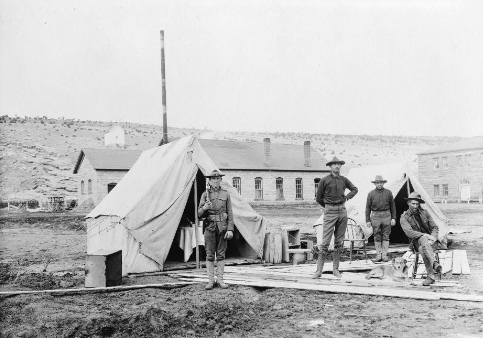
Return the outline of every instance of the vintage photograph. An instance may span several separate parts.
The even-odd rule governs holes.
[[[288,337],[381,338],[432,337],[463,338],[483,337],[483,2],[479,0],[261,0],[257,1],[187,0],[104,0],[0,0],[0,338],[58,337]]]

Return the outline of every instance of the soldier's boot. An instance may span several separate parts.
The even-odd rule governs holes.
[[[339,270],[340,257],[342,248],[338,248],[334,250],[333,255],[333,275],[336,277],[341,278],[342,276],[342,275]]]
[[[375,241],[376,255],[375,260],[374,258],[373,262],[382,262],[382,246],[381,242],[377,241]]]
[[[325,260],[325,254],[320,247],[319,250],[317,262],[317,269],[315,273],[312,278],[315,279],[320,278],[322,274],[324,264]]]
[[[229,287],[223,280],[224,270],[225,262],[224,260],[222,261],[218,261],[217,264],[217,284],[223,289],[225,289]]]
[[[383,241],[382,244],[382,252],[381,257],[383,262],[388,262],[389,260],[388,255],[389,245],[389,241]]]
[[[214,262],[210,261],[207,261],[206,264],[209,282],[208,283],[205,287],[206,290],[210,290],[214,288],[215,281],[214,278]]]

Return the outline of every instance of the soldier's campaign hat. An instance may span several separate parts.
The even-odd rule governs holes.
[[[409,200],[416,200],[421,203],[425,203],[426,202],[422,199],[420,194],[415,191],[411,193],[410,194],[407,199],[406,197],[405,200],[411,201]]]
[[[375,180],[370,182],[375,183],[381,182],[384,183],[388,182],[386,181],[388,180],[384,180],[382,176],[383,175],[376,175]]]
[[[214,170],[210,173],[207,173],[205,176],[206,178],[221,177],[226,175],[222,173],[218,170]]]
[[[340,160],[336,157],[334,156],[332,160],[331,161],[326,163],[326,166],[329,166],[333,164],[340,163],[342,165],[346,164],[345,163],[345,161]]]

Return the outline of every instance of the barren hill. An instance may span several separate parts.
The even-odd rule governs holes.
[[[52,119],[45,117],[25,118],[2,116],[0,120],[1,149],[0,156],[0,195],[2,199],[32,195],[62,194],[73,197],[77,195],[75,179],[73,169],[81,148],[104,148],[104,136],[113,125],[120,125],[125,131],[125,149],[147,149],[157,146],[162,137],[162,126],[131,123],[118,123],[76,120]],[[202,138],[222,139],[244,141],[262,141],[264,137],[271,137],[271,142],[291,144],[302,144],[306,140],[310,140],[312,145],[327,159],[335,155],[347,162],[345,169],[354,166],[401,161],[411,161],[416,169],[416,153],[436,145],[450,142],[457,139],[446,137],[418,137],[320,134],[294,133],[279,133],[226,132],[177,128],[169,128],[169,138],[177,138],[194,133]]]

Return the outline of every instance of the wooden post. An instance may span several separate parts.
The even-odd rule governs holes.
[[[197,180],[195,175],[194,186],[194,195],[195,215],[195,225],[194,232],[195,230],[196,252],[196,269],[200,269],[199,255],[198,236],[198,230],[199,224],[198,213],[197,194]]]

